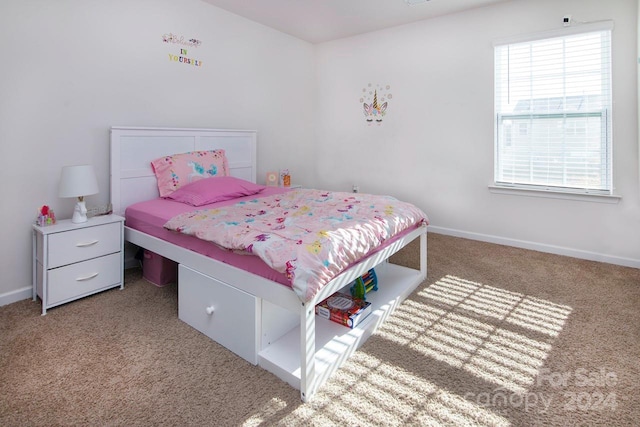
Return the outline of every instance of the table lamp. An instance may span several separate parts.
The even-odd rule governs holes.
[[[87,211],[83,196],[97,194],[99,190],[94,170],[92,165],[76,165],[74,166],[66,166],[62,168],[59,189],[59,197],[66,198],[77,197],[78,201],[74,209],[73,218],[70,220],[74,223],[82,223],[87,221]]]

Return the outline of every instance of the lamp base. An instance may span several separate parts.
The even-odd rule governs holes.
[[[86,206],[84,201],[78,201],[74,209],[74,212],[71,221],[73,223],[82,223],[87,222],[87,215],[86,217],[87,211]]]

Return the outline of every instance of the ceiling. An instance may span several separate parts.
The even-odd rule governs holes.
[[[444,15],[509,0],[429,0],[421,4],[408,5],[405,0],[202,0],[207,3],[301,39],[313,43],[319,43]]]

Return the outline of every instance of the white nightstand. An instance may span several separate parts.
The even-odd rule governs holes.
[[[119,286],[122,290],[124,283],[124,252],[123,248],[124,236],[124,218],[116,215],[90,217],[86,223],[75,224],[68,220],[60,220],[56,224],[42,227],[34,224],[32,233],[33,245],[33,301],[39,296],[42,301],[42,315],[46,314],[47,309],[99,292]]]

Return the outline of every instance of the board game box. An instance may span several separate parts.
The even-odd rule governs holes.
[[[316,305],[316,314],[320,317],[331,320],[348,327],[352,329],[371,313],[371,303],[344,293],[335,293]]]

